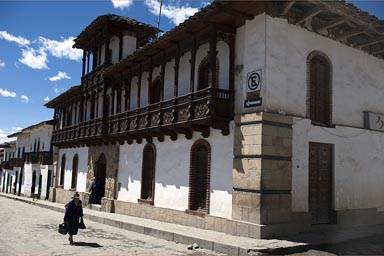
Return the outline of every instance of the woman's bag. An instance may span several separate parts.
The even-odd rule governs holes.
[[[64,223],[60,224],[59,223],[58,232],[59,233],[63,235],[66,235],[68,231],[67,230],[66,224]]]
[[[79,229],[86,229],[86,227],[84,223],[82,216],[78,226]]]

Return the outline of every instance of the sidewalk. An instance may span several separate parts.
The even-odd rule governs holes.
[[[100,223],[159,238],[186,244],[198,243],[199,247],[226,254],[235,256],[256,255],[259,253],[274,254],[287,254],[306,251],[308,248],[308,243],[295,242],[273,239],[268,240],[262,239],[255,239],[229,235],[224,233],[163,222],[113,213],[108,213],[84,208],[84,218]],[[33,201],[32,198],[17,196],[10,194],[0,193],[1,196],[31,204],[48,209],[64,213],[64,205],[43,200]]]
[[[187,244],[197,243],[202,248],[235,256],[239,256],[264,254],[289,254],[306,251],[311,248],[318,248],[324,245],[334,244],[361,238],[384,235],[384,225],[380,225],[357,227],[340,230],[336,228],[330,228],[311,233],[303,233],[287,238],[289,240],[265,239],[255,239],[229,235],[224,233],[202,229],[135,217],[113,213],[102,212],[84,208],[84,218],[100,223],[167,240]],[[31,198],[2,193],[0,191],[0,196],[24,202],[55,211],[64,213],[64,205],[43,200],[39,200],[35,201]]]

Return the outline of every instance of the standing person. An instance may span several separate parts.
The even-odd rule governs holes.
[[[96,182],[95,177],[93,177],[92,182],[90,186],[89,192],[90,192],[89,200],[89,204],[91,204],[95,203],[96,191]]]
[[[72,200],[68,202],[65,206],[66,208],[64,217],[64,221],[66,224],[69,236],[69,240],[70,244],[73,244],[73,235],[76,235],[78,231],[79,221],[79,219],[83,217],[83,212],[82,203],[80,199],[80,195],[76,192],[75,192],[72,198]]]

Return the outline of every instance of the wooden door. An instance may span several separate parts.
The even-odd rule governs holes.
[[[310,142],[309,147],[309,210],[312,216],[312,224],[324,224],[332,222],[332,198],[333,200],[332,185],[333,181],[332,176],[333,154],[333,148],[331,144],[315,143]]]

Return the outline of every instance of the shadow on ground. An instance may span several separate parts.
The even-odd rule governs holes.
[[[97,243],[80,242],[79,242],[74,242],[73,245],[76,246],[90,247],[97,248],[103,247],[103,246]]]

